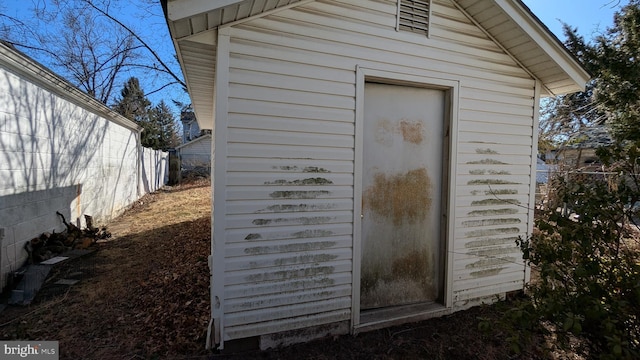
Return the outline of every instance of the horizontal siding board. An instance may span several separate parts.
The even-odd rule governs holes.
[[[227,198],[230,200],[266,200],[270,199],[279,200],[292,200],[301,203],[305,203],[309,200],[322,199],[332,199],[351,198],[353,194],[353,188],[344,186],[312,186],[298,187],[284,186],[276,188],[271,186],[251,187],[229,186],[227,190]]]
[[[490,146],[493,144],[498,144],[531,146],[532,142],[531,136],[519,135],[502,134],[498,137],[491,133],[475,133],[473,132],[460,130],[458,134],[458,141],[461,143],[470,143],[479,144],[479,146]]]
[[[475,198],[498,195],[503,196],[515,194],[528,194],[529,188],[529,184],[491,184],[490,189],[488,184],[479,184],[477,185],[461,185],[457,187],[456,194],[461,197],[468,196],[472,196]]]
[[[456,251],[455,256],[454,271],[461,276],[465,273],[476,273],[480,271],[499,268],[500,269],[516,266],[517,271],[522,271],[524,264],[520,250],[515,245],[515,241],[510,244],[506,244],[501,247],[486,248],[481,251],[472,251],[466,255]]]
[[[316,198],[311,200],[307,199],[303,200],[297,199],[285,199],[276,201],[271,199],[253,200],[241,200],[229,201],[227,205],[227,214],[265,214],[288,213],[294,213],[312,211],[330,211],[353,210],[353,201],[349,198],[336,198],[320,199]]]
[[[232,157],[278,158],[304,159],[321,160],[353,160],[353,149],[345,148],[314,147],[304,146],[291,146],[263,144],[239,143],[230,143],[228,146],[228,155]]]
[[[324,71],[325,66],[315,64],[295,62],[284,59],[272,59],[259,56],[245,55],[237,53],[233,53],[231,59],[232,65],[231,70],[242,69],[255,73],[283,75],[289,77],[295,77],[302,80],[307,79],[324,80],[335,84],[339,83],[343,83],[354,87],[355,76],[352,69],[334,69],[328,72]]]
[[[257,323],[261,323],[284,318],[293,318],[300,316],[307,315],[311,309],[317,313],[326,313],[337,310],[349,308],[351,304],[351,296],[344,296],[327,300],[304,303],[291,304],[286,306],[273,307],[264,309],[251,310],[240,313],[227,313],[225,317],[225,324],[230,327],[246,323],[246,319],[249,318]]]
[[[322,224],[350,223],[353,219],[353,215],[352,211],[334,211],[328,212],[314,212],[294,213],[254,214],[229,215],[227,219],[227,225],[229,229],[234,228],[259,228],[279,226],[311,225]]]
[[[252,255],[251,261],[247,262],[245,258],[227,258],[225,262],[225,267],[226,271],[236,271],[245,270],[264,269],[294,265],[313,264],[313,266],[322,266],[329,259],[333,261],[351,260],[351,249],[338,248],[336,249],[324,249],[321,251],[294,252],[256,255]]]
[[[265,282],[282,283],[286,283],[293,280],[305,279],[315,276],[326,277],[334,273],[347,272],[351,273],[352,267],[350,260],[319,264],[312,267],[304,265],[295,265],[283,266],[266,269],[257,269],[227,272],[224,277],[226,286],[241,284],[245,284],[248,286],[253,286],[257,284]]]
[[[487,297],[492,297],[498,294],[524,289],[524,271],[522,271],[522,279],[517,280],[505,281],[497,285],[469,289],[459,290],[454,293],[454,298],[456,306],[464,306],[469,300]]]
[[[484,217],[481,219],[470,217],[464,217],[456,218],[455,225],[460,231],[479,230],[490,228],[494,228],[498,226],[512,226],[516,225],[527,224],[527,215],[526,211],[521,213],[490,216]]]
[[[256,186],[263,185],[272,186],[276,188],[294,185],[298,186],[335,185],[344,185],[349,186],[353,184],[353,174],[329,174],[307,173],[300,174],[298,173],[270,173],[264,172],[257,174],[249,172],[229,172],[228,177],[229,184],[236,186]]]
[[[524,155],[518,155],[506,153],[504,154],[493,154],[473,153],[470,154],[466,154],[460,162],[461,164],[474,165],[483,165],[487,168],[490,168],[495,165],[502,165],[506,164],[515,165],[530,164],[530,156]]]
[[[271,87],[264,89],[251,85],[240,85],[233,83],[229,85],[230,100],[235,98],[260,101],[264,101],[276,103],[280,102],[311,106],[316,107],[344,109],[353,109],[355,106],[355,101],[352,97],[348,97],[337,95],[332,95],[314,92],[310,92],[317,89],[310,89],[307,92]],[[272,84],[274,87],[277,83]]]
[[[486,156],[491,155],[517,155],[529,157],[530,155],[530,148],[528,152],[526,147],[520,145],[516,146],[508,144],[482,144],[470,142],[466,143],[460,143],[458,146],[458,154],[465,156],[468,154],[481,154]]]
[[[497,196],[492,195],[478,196],[466,196],[458,198],[458,206],[462,208],[467,207],[475,207],[490,206],[503,205],[501,203],[519,206],[526,206],[529,196],[526,192],[522,194],[513,194]],[[487,190],[492,191],[494,187],[490,184],[487,184],[478,188],[480,191]],[[511,178],[506,177],[505,180],[513,180],[514,182],[518,180],[518,178],[511,177]]]
[[[519,236],[514,234],[509,234],[507,235],[499,235],[475,238],[471,239],[465,239],[468,241],[460,241],[456,242],[453,252],[458,253],[466,253],[472,250],[481,250],[490,249],[497,246],[501,246],[514,245]],[[521,257],[517,258],[521,260]],[[455,263],[454,266],[458,266]]]
[[[508,115],[523,116],[532,116],[533,110],[532,106],[525,106],[503,103],[492,101],[484,101],[466,98],[468,99],[462,99],[460,106],[461,110],[470,110],[504,114]]]
[[[516,164],[462,164],[458,166],[457,170],[459,174],[482,175],[492,175],[496,176],[507,175],[530,175],[531,171],[531,166]]]
[[[289,291],[291,292],[298,291],[302,289],[319,289],[331,286],[350,285],[352,281],[352,277],[351,272],[338,272],[336,273],[310,276],[300,279],[296,279],[283,282],[273,282],[253,283],[248,285],[244,283],[238,284],[225,284],[225,299],[229,300],[233,299],[257,297],[261,296],[265,297],[269,295],[278,294]]]
[[[326,225],[304,226],[273,227],[258,229],[230,229],[226,231],[226,240],[227,244],[237,242],[245,242],[256,243],[267,240],[277,240],[311,238],[322,238],[333,237],[343,235],[352,235],[352,229],[351,224],[330,224]]]
[[[342,109],[329,107],[319,107],[302,104],[275,103],[257,100],[229,98],[229,103],[230,123],[233,123],[233,113],[244,114],[251,114],[267,116],[284,117],[299,119],[314,119],[328,121],[340,121],[353,123],[355,115],[355,110]]]
[[[230,172],[240,172],[244,171],[251,172],[269,172],[292,173],[311,175],[316,174],[320,175],[338,173],[353,174],[353,161],[336,161],[300,159],[271,159],[267,160],[252,158],[230,158],[226,168]]]
[[[512,268],[507,268],[509,270],[494,276],[482,276],[465,278],[464,280],[454,280],[453,285],[453,291],[455,292],[463,290],[467,290],[477,288],[482,288],[494,286],[498,286],[504,283],[508,283],[514,281],[524,281],[524,266],[519,267],[515,266]],[[456,278],[458,274],[454,273],[454,278]]]
[[[225,253],[227,258],[241,257],[245,257],[250,254],[278,254],[290,252],[308,251],[315,250],[319,251],[324,249],[347,248],[351,247],[351,237],[347,235],[318,238],[287,239],[286,241],[278,240],[264,240],[257,243],[244,242],[238,243],[228,244]]]
[[[533,111],[532,96],[530,94],[519,96],[507,93],[503,94],[497,93],[491,89],[483,88],[485,89],[477,89],[465,86],[466,87],[461,88],[460,95],[461,99],[468,99],[485,101],[491,104],[506,104],[521,107]]]
[[[336,311],[321,313],[314,313],[307,315],[296,317],[289,317],[272,321],[257,323],[253,323],[245,325],[225,328],[225,340],[249,337],[264,334],[282,332],[288,330],[307,327],[311,324],[314,326],[338,322],[350,319],[351,313],[349,309],[336,310]],[[313,309],[308,310],[313,311]]]
[[[461,109],[459,113],[459,117],[461,121],[469,121],[485,123],[489,131],[493,130],[503,124],[510,124],[529,127],[532,128],[531,124],[527,122],[527,118],[530,123],[531,115],[527,116],[520,116],[503,114],[498,112],[478,111],[475,109]],[[465,131],[464,127],[461,131]]]
[[[279,131],[245,129],[229,128],[227,140],[234,143],[239,143],[244,142],[254,144],[287,145],[315,147],[352,148],[354,145],[354,137],[351,135],[343,135],[331,134],[330,136],[321,133],[301,132],[290,133]]]
[[[231,114],[232,120],[231,127],[238,128],[268,130],[287,132],[298,132],[321,133],[327,134],[350,135],[354,135],[354,128],[353,123],[346,122],[326,121],[311,119],[288,118],[284,117],[265,116],[250,114],[235,114]]]
[[[277,89],[277,88],[314,94],[328,94],[338,96],[352,97],[355,96],[355,87],[352,82],[336,81],[330,81],[323,79],[316,79],[308,77],[301,77],[298,75],[284,75],[257,71],[237,70],[232,68],[231,73],[235,84],[250,85],[253,87],[266,87],[272,89]],[[246,87],[238,87],[237,92],[247,91],[250,89]],[[241,98],[250,98],[250,93],[243,93]],[[286,99],[290,101],[295,99]],[[233,98],[233,90],[231,95]]]
[[[286,306],[304,303],[308,303],[331,297],[342,297],[351,296],[351,285],[340,285],[333,287],[329,286],[324,288],[308,289],[297,291],[274,294],[267,296],[261,296],[249,298],[238,298],[228,300],[225,305],[225,312],[229,314],[251,310],[267,309],[275,307]]]

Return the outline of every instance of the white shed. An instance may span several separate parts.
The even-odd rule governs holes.
[[[535,189],[538,111],[539,97],[580,91],[590,76],[520,0],[169,0],[163,2],[170,29],[201,128],[213,130],[213,208],[210,346],[248,338],[263,348],[338,333],[353,333],[445,314],[502,297],[508,292],[522,289],[529,276],[515,240],[532,232]]]

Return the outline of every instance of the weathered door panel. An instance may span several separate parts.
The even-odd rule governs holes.
[[[436,301],[440,296],[442,280],[441,239],[441,218],[445,91],[433,89],[373,83],[365,83],[363,139],[362,230],[361,309],[367,309]]]

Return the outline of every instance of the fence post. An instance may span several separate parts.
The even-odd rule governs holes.
[[[181,182],[181,172],[180,170],[181,168],[180,158],[177,153],[178,152],[175,149],[169,150],[169,185],[175,185]]]

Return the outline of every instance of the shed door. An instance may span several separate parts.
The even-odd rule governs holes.
[[[442,293],[443,276],[441,255],[442,243],[441,229],[444,117],[446,93],[442,90],[375,83],[366,83],[364,105],[362,210],[361,309],[367,309],[436,301]]]

